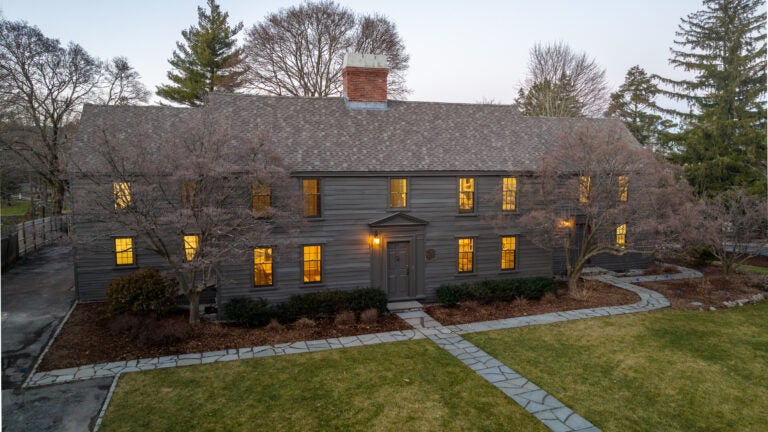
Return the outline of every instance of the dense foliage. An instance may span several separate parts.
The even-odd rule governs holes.
[[[118,315],[130,312],[142,314],[152,313],[162,316],[172,311],[177,307],[176,286],[174,281],[164,276],[155,268],[147,268],[138,270],[130,274],[113,279],[109,284],[106,294],[111,316]]]
[[[540,277],[526,278],[499,280],[489,280],[472,283],[467,283],[456,285],[441,285],[437,291],[437,298],[440,303],[447,306],[455,306],[460,302],[470,300],[485,303],[496,301],[512,301],[518,298],[524,298],[530,300],[539,300],[548,292],[555,293],[557,288],[554,280],[550,278]]]

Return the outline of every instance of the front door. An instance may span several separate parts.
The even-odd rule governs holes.
[[[410,290],[411,252],[411,241],[399,241],[397,242],[387,242],[387,265],[388,287],[388,297],[391,299],[405,298],[412,297]]]

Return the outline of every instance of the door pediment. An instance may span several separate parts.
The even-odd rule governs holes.
[[[428,222],[419,218],[400,212],[398,212],[379,220],[369,223],[369,226],[373,228],[397,227],[410,226],[424,226],[428,224]]]

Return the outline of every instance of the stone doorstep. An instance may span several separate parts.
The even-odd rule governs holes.
[[[392,313],[404,312],[417,311],[422,311],[424,307],[420,302],[416,301],[405,301],[403,302],[393,302],[387,304],[387,309]]]

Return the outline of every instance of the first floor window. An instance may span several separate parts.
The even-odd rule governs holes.
[[[115,264],[119,266],[132,265],[135,263],[133,247],[133,239],[130,237],[120,237],[114,239],[115,251]]]
[[[196,254],[198,247],[198,240],[199,240],[197,235],[184,235],[184,247],[186,260],[189,261],[193,260]]]
[[[304,217],[321,217],[321,205],[320,184],[319,179],[302,179],[302,189],[303,197]]]
[[[459,213],[473,213],[475,210],[475,187],[474,178],[459,178]]]
[[[507,211],[512,211],[516,210],[516,201],[517,185],[515,177],[504,177],[502,181],[502,210]]]
[[[622,248],[622,249],[626,247],[627,224],[620,224],[616,229],[616,243],[617,247]]]
[[[120,209],[128,207],[131,201],[130,182],[114,182],[113,187],[114,205],[115,209]]]
[[[322,249],[321,245],[308,245],[303,247],[303,283],[314,283],[321,282],[322,272]]]
[[[407,179],[403,178],[394,178],[390,180],[390,208],[402,208],[407,207]]]
[[[260,247],[254,249],[254,286],[271,286],[273,283],[273,271],[272,248],[268,247]]]
[[[516,255],[516,237],[512,236],[505,236],[501,238],[501,270],[514,270],[516,262],[515,263]]]
[[[474,238],[458,238],[458,273],[466,273],[473,272],[474,256]]]

